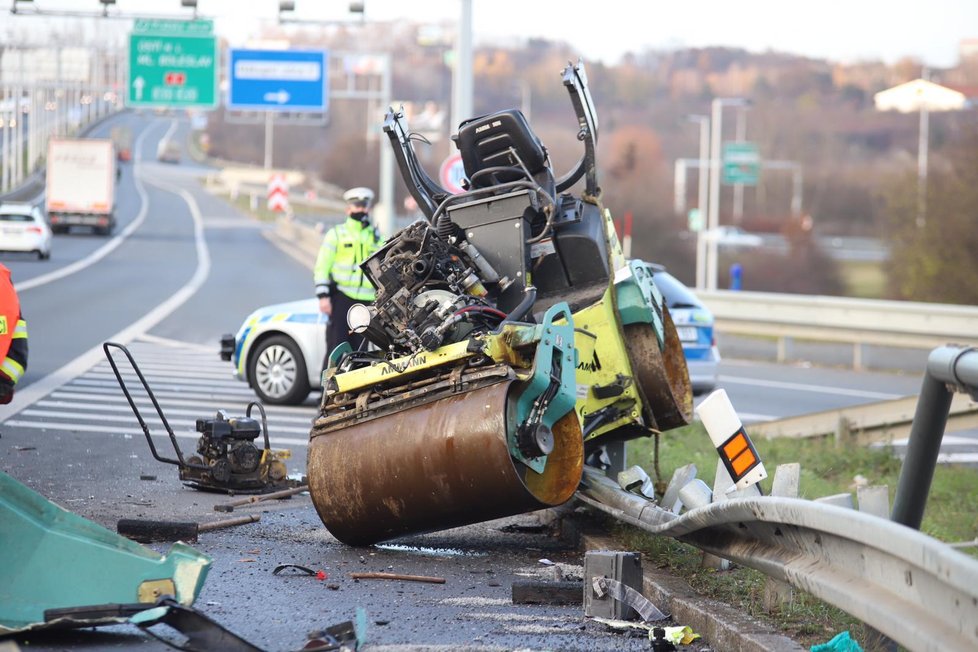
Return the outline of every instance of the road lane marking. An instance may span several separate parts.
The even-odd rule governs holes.
[[[118,405],[84,403],[45,399],[34,404],[34,408],[47,408],[55,410],[66,410],[70,409],[84,411],[119,412],[132,415],[131,407],[124,400],[118,401]],[[212,405],[202,403],[193,409],[181,409],[191,407],[187,401],[171,405],[161,405],[165,416],[172,415],[201,417],[201,408],[208,409]],[[268,414],[269,418],[273,416],[276,422],[302,423],[307,426],[306,432],[310,431],[312,421],[316,415],[311,410],[309,416],[295,416],[280,414]],[[152,409],[152,403],[146,400],[143,405],[136,405],[141,408]],[[253,411],[252,416],[260,419],[260,413]],[[26,410],[21,412],[21,416],[26,414]]]
[[[190,192],[149,179],[151,184],[181,196],[187,204],[194,222],[194,233],[197,264],[193,275],[189,281],[158,306],[142,317],[108,339],[113,342],[127,344],[153,328],[180,307],[199,290],[209,276],[211,264],[209,252],[204,235],[203,220],[198,204]],[[101,345],[96,345],[56,371],[18,391],[18,400],[15,405],[0,406],[0,424],[24,408],[93,367],[105,357]],[[136,179],[141,178],[140,168],[136,168]]]
[[[67,424],[56,421],[47,421],[47,427],[59,425],[67,428],[70,432],[78,422],[93,421],[116,423],[131,423],[138,432],[141,428],[133,415],[98,414],[93,414],[45,409],[28,408],[20,412],[20,417],[34,417],[46,419],[59,419],[68,420]],[[167,422],[174,431],[196,432],[196,419],[175,419],[167,418]],[[274,432],[309,436],[311,426],[301,428],[277,425]],[[165,428],[159,423],[156,427],[150,426],[151,431],[165,432]],[[196,433],[195,437],[200,437],[200,433]]]
[[[721,384],[734,384],[770,388],[794,390],[827,394],[884,400],[903,398],[907,394],[898,394],[851,389],[782,381],[765,380],[721,375],[718,379]]]
[[[185,350],[190,349],[196,351],[218,353],[218,348],[214,346],[200,344],[181,341],[145,333],[140,336],[140,340],[181,350]],[[230,363],[223,363],[227,365]]]
[[[118,402],[128,405],[121,391],[102,390],[98,391],[87,387],[83,391],[75,392],[69,384],[50,394],[48,398],[57,399],[81,400],[95,402]],[[206,402],[199,400],[187,400],[187,392],[153,392],[162,405],[193,405],[208,408],[216,408],[221,407],[216,404],[218,400],[235,401],[240,401],[240,397],[225,397],[219,394],[207,395],[220,397]],[[318,412],[318,405],[298,406],[287,406],[269,405],[264,407],[268,416],[284,414],[291,415],[306,415],[311,410]],[[141,404],[151,405],[149,399],[136,397],[135,402]],[[195,398],[202,398],[206,395],[194,394]]]
[[[46,430],[59,429],[57,430],[67,432],[115,434],[139,436],[143,434],[138,427],[126,428],[80,424],[75,423],[63,428],[56,428],[59,424],[51,424],[33,421],[10,420],[3,423],[9,427],[15,427]],[[309,438],[299,439],[276,437],[270,437],[270,443],[279,446],[294,446],[307,447]],[[174,435],[179,438],[192,439],[196,440],[200,438],[200,433],[175,431]],[[151,433],[158,437],[168,437],[168,433]]]
[[[234,394],[252,394],[251,390],[243,383],[234,382],[234,379],[217,381],[213,379],[174,375],[156,374],[154,384],[151,389],[158,385],[159,387],[188,385],[193,386],[201,385],[207,387],[219,388]],[[75,382],[84,385],[117,387],[119,386],[114,374],[90,374],[86,373],[85,377]],[[137,376],[133,374],[123,374],[123,379],[128,386],[137,387],[141,386]],[[148,373],[143,369],[144,376]]]

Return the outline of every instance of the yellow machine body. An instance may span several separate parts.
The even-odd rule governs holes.
[[[403,178],[428,220],[401,229],[360,267],[378,291],[375,303],[350,312],[350,328],[365,335],[374,349],[335,349],[324,377],[321,410],[311,430],[307,472],[312,500],[325,526],[341,541],[355,546],[494,519],[564,503],[575,493],[589,452],[604,445],[683,426],[691,419],[692,397],[684,358],[675,327],[644,263],[624,258],[610,214],[601,207],[594,163],[597,125],[583,70],[579,65],[565,69],[564,80],[576,112],[585,153],[576,171],[558,179],[550,172],[548,156],[518,111],[505,111],[462,123],[457,140],[472,187],[454,196],[439,189],[421,169],[401,115],[390,112],[384,127],[393,144]],[[586,188],[579,198],[563,191],[583,176]]]

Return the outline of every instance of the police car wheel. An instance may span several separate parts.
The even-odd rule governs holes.
[[[306,365],[299,348],[291,338],[281,335],[276,335],[260,342],[250,356],[248,374],[252,386],[263,403],[294,405],[301,404],[311,391]]]

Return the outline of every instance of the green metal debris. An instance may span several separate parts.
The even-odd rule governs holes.
[[[130,610],[141,605],[152,606],[163,596],[170,596],[183,605],[192,605],[202,587],[211,563],[209,557],[182,543],[175,543],[166,555],[162,555],[60,507],[0,471],[0,635],[48,627],[75,627],[126,621],[126,617],[111,613],[111,606],[124,606]],[[102,607],[82,615],[45,615],[45,611],[82,607]]]

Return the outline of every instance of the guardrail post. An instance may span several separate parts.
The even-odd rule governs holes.
[[[800,464],[796,463],[780,464],[776,467],[772,483],[771,496],[790,498],[798,498],[800,483]],[[763,607],[769,613],[781,609],[792,604],[794,597],[794,588],[788,583],[776,578],[768,576],[765,581],[763,592]]]
[[[836,449],[842,448],[849,444],[852,436],[851,423],[849,419],[844,415],[839,417],[838,423],[834,435],[834,444]]]
[[[861,342],[855,342],[853,345],[853,369],[856,371],[862,371],[866,368],[865,365],[867,364],[866,357],[867,352],[865,348],[865,344]]]
[[[786,362],[793,355],[794,341],[793,337],[783,336],[779,336],[777,342],[777,362],[782,363]]]
[[[915,529],[920,527],[953,397],[953,388],[967,390],[973,397],[978,395],[978,349],[971,347],[945,346],[933,350],[928,358],[927,369],[923,380],[893,507],[892,520]]]

